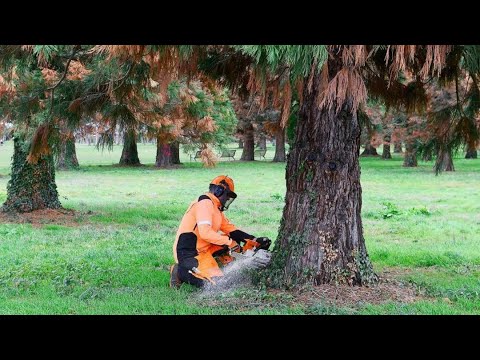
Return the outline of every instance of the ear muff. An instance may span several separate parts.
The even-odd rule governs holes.
[[[214,189],[213,193],[217,198],[221,197],[225,192],[226,190],[227,189],[220,185],[216,185]]]
[[[229,187],[225,180],[221,180],[219,186],[218,184],[215,190],[214,195],[219,198],[220,197],[226,192]]]

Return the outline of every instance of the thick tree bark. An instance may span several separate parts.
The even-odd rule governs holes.
[[[254,130],[253,125],[250,123],[245,127],[244,132],[244,146],[241,158],[240,160],[249,161],[254,161]]]
[[[394,153],[401,153],[403,152],[402,147],[402,143],[400,142],[394,142]]]
[[[181,164],[180,159],[180,144],[178,141],[174,141],[170,144],[170,148],[172,156],[172,163],[176,165],[180,165]]]
[[[244,144],[243,139],[239,139],[238,142],[239,143],[238,146],[241,150],[242,149],[244,148]]]
[[[390,143],[384,143],[383,146],[382,159],[390,159],[392,158],[391,153],[391,147]]]
[[[404,158],[403,166],[406,167],[417,167],[418,165],[417,160],[416,149],[413,142],[409,141],[406,141],[405,144],[406,148]]]
[[[30,164],[26,161],[29,149],[25,148],[25,144],[20,139],[14,138],[14,152],[12,160],[12,167],[11,176],[7,188],[7,198],[2,207],[2,211],[27,212],[46,208],[51,209],[56,209],[61,208],[55,181],[55,173],[53,156],[50,155],[41,157],[36,164]]]
[[[476,159],[478,155],[477,156],[477,151],[475,146],[468,145],[465,158],[468,159]]]
[[[438,171],[455,171],[455,170],[453,162],[451,149],[440,149],[437,154],[437,156],[435,165],[435,169]]]
[[[276,145],[275,148],[275,154],[273,160],[273,162],[285,162],[286,158],[285,143],[285,129],[279,127],[275,133],[275,141]]]
[[[60,144],[59,153],[56,160],[56,168],[59,170],[65,170],[78,169],[79,165],[78,160],[76,154],[75,142],[75,138],[73,133],[69,133],[66,138],[62,139]]]
[[[266,149],[266,136],[263,134],[259,134],[259,138],[257,144],[257,148],[262,149]]]
[[[391,153],[391,138],[390,134],[385,134],[383,138],[384,141],[383,144],[382,159],[390,159],[392,158]]]
[[[95,137],[94,144],[97,145],[99,141],[99,134],[98,127],[96,127],[95,132]]]
[[[138,155],[136,136],[135,130],[130,129],[125,131],[124,138],[124,144],[122,153],[121,158],[119,164],[122,165],[126,165],[130,166],[135,165],[140,165],[140,161]]]
[[[368,141],[365,146],[365,148],[361,156],[378,156],[378,154],[376,148],[372,145],[371,145],[369,141]]]
[[[165,142],[162,142],[160,138],[157,138],[157,143],[156,164],[155,162],[156,167],[170,167],[174,164],[173,159],[174,158],[171,145]]]
[[[376,282],[378,278],[374,272],[366,250],[361,219],[361,193],[359,160],[360,140],[360,125],[350,103],[343,104],[341,112],[337,114],[332,110],[318,109],[317,93],[321,87],[319,75],[315,75],[311,92],[305,87],[295,135],[294,146],[290,151],[287,163],[286,183],[287,187],[286,200],[282,220],[271,263],[267,272],[267,283],[271,286],[284,286],[288,287],[304,283],[320,284],[334,282],[343,282],[351,284],[366,284]],[[329,62],[330,71],[336,67]]]

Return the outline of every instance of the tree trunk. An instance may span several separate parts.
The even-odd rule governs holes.
[[[95,132],[95,140],[94,144],[97,145],[98,145],[99,141],[99,134],[98,127],[96,127]]]
[[[257,144],[257,148],[262,149],[266,149],[266,136],[264,134],[260,134],[259,137]]]
[[[50,155],[41,157],[36,164],[30,164],[26,161],[29,150],[25,149],[23,141],[14,137],[14,152],[12,160],[12,167],[11,176],[7,188],[7,198],[2,207],[2,211],[27,212],[46,208],[51,209],[56,209],[61,208],[55,181],[55,173],[53,157]]]
[[[181,164],[180,159],[180,144],[178,141],[174,141],[170,144],[170,148],[172,156],[172,164],[179,165]]]
[[[391,147],[390,143],[384,143],[383,146],[382,159],[390,159],[392,158],[391,153]]]
[[[305,87],[302,106],[300,110],[293,146],[288,155],[286,180],[287,191],[281,224],[271,263],[267,272],[267,284],[274,286],[284,286],[288,287],[304,283],[320,284],[334,282],[345,282],[351,284],[366,284],[376,282],[377,277],[373,270],[366,249],[363,234],[361,214],[361,193],[359,160],[360,138],[360,125],[356,114],[352,113],[352,103],[344,103],[341,111],[337,114],[332,110],[318,109],[317,93],[321,88],[320,75],[315,75],[311,92]],[[329,69],[335,73],[335,64],[331,65],[329,60]],[[329,74],[330,80],[335,74]]]
[[[132,166],[133,165],[140,165],[140,161],[138,155],[135,130],[130,129],[125,131],[124,136],[124,144],[122,153],[121,158],[119,164],[122,165]]]
[[[78,160],[76,155],[75,140],[74,133],[68,133],[66,138],[62,139],[60,144],[59,153],[56,160],[56,169],[61,170],[65,170],[78,169],[79,165]]]
[[[285,143],[285,129],[280,128],[276,130],[275,137],[275,144],[276,142],[275,150],[275,154],[273,160],[273,162],[285,162],[286,158]]]
[[[405,145],[406,147],[403,165],[405,167],[417,167],[417,162],[416,149],[413,142],[409,141],[406,141]]]
[[[391,153],[391,138],[390,134],[386,133],[388,134],[384,134],[383,140],[383,144],[382,159],[390,159],[392,158]]]
[[[477,157],[477,151],[475,146],[468,145],[467,150],[465,158],[468,159],[476,159]]]
[[[370,143],[369,139],[365,146],[365,148],[361,156],[378,156],[378,154],[376,148],[370,144]]]
[[[466,159],[476,159],[478,157],[477,150],[470,150],[472,151],[467,151],[465,158]]]
[[[241,158],[240,160],[249,161],[254,161],[254,131],[253,126],[250,122],[245,128],[244,131],[244,146]]]
[[[437,156],[435,166],[436,171],[455,171],[455,170],[452,158],[452,154],[451,149],[440,149],[437,154]]]
[[[163,142],[158,138],[157,139],[157,143],[156,164],[155,162],[156,167],[171,167],[173,164],[173,155],[172,150],[170,144]]]
[[[402,143],[400,142],[394,142],[394,153],[401,153],[403,152],[402,147]]]
[[[239,142],[238,146],[241,150],[242,149],[244,148],[244,144],[243,139],[239,139],[238,142]]]

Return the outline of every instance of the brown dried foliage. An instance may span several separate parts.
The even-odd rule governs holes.
[[[205,167],[210,168],[214,167],[218,161],[216,156],[210,148],[205,143],[201,151],[201,160],[203,163]]]
[[[215,123],[214,119],[210,116],[206,116],[197,121],[198,130],[201,132],[214,132],[218,127]]]
[[[52,128],[50,124],[41,124],[37,129],[34,134],[31,145],[29,154],[27,158],[28,163],[33,164],[37,164],[38,160],[43,156],[50,155],[51,151],[48,141],[50,135],[52,131]]]
[[[336,106],[335,111],[338,113],[341,109],[344,103],[348,100],[352,100],[352,111],[356,112],[360,104],[365,102],[367,97],[367,90],[362,77],[356,69],[345,67],[339,71],[329,83],[325,91],[319,93],[318,102],[319,100],[319,106],[329,108]]]
[[[70,63],[68,71],[67,76],[66,76],[68,80],[81,80],[87,75],[91,73],[91,70],[86,69],[84,65],[81,62],[73,60]]]
[[[55,70],[46,68],[41,69],[42,77],[43,77],[46,83],[46,84],[50,86],[55,84],[58,80],[58,74]]]
[[[7,96],[11,98],[11,97],[15,95],[16,91],[15,85],[12,80],[9,81],[0,75],[0,96]]]
[[[333,77],[329,82],[328,78],[329,68],[328,63],[325,63],[320,74],[319,85],[319,91],[317,95],[317,103],[319,107],[331,108],[335,105],[335,111],[339,112],[346,101],[352,101],[352,110],[356,112],[360,104],[365,102],[367,95],[366,86],[360,71],[365,64],[368,57],[366,46],[362,45],[351,45],[349,46],[330,46],[329,51],[331,55],[336,56],[340,55],[342,63],[342,67]],[[312,68],[308,85],[309,92],[311,89],[313,78],[313,74],[316,70]]]
[[[285,84],[283,91],[282,97],[283,105],[282,103],[281,114],[280,125],[283,129],[286,126],[290,113],[292,94],[291,86],[289,81],[286,81]]]

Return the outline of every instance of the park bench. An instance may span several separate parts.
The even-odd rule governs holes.
[[[265,149],[255,149],[254,152],[254,157],[258,157],[257,156],[261,158],[262,156],[264,160],[266,160],[265,157],[265,155],[267,150]]]
[[[231,159],[235,160],[234,155],[235,157],[236,150],[232,150],[226,149],[222,151],[222,153],[218,156],[221,158],[233,158]]]

